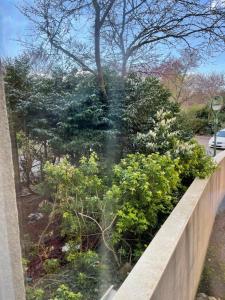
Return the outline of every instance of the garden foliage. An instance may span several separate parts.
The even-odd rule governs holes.
[[[50,224],[57,224],[57,236],[63,244],[60,258],[44,256],[43,267],[44,276],[34,287],[28,287],[27,299],[43,299],[62,300],[66,299],[83,300],[99,299],[102,294],[113,282],[116,286],[126,276],[195,177],[203,178],[211,174],[215,167],[211,159],[206,156],[204,149],[191,139],[193,134],[177,103],[170,102],[170,92],[163,87],[157,79],[150,77],[143,78],[132,73],[124,80],[115,72],[105,70],[106,87],[108,97],[107,102],[101,99],[95,76],[88,73],[80,73],[75,70],[64,72],[56,68],[49,77],[30,74],[28,62],[8,62],[8,69],[6,95],[16,134],[21,164],[27,185],[39,183],[38,188],[40,193],[47,198],[51,211],[49,215]],[[40,178],[32,178],[32,169],[35,161],[40,163]],[[45,248],[45,239],[51,238],[52,232],[46,231],[44,238],[40,239],[37,250]]]
[[[193,142],[180,145],[179,151],[172,149],[165,154],[154,153],[150,154],[130,154],[113,167],[110,183],[106,178],[96,155],[92,153],[89,158],[82,157],[78,166],[71,165],[66,158],[58,164],[47,163],[45,167],[45,182],[57,204],[55,213],[61,215],[61,233],[65,240],[67,261],[76,279],[76,285],[66,282],[74,292],[81,292],[85,299],[89,299],[87,292],[91,286],[96,292],[96,298],[100,290],[99,283],[104,272],[106,261],[101,261],[98,256],[103,251],[108,253],[110,268],[114,270],[114,278],[110,281],[117,285],[120,275],[120,268],[127,264],[133,265],[138,259],[153,237],[160,226],[175,206],[184,190],[195,176],[202,177],[208,176],[214,170],[214,165],[200,146]],[[81,256],[85,260],[81,263]],[[107,282],[103,283],[107,286]]]

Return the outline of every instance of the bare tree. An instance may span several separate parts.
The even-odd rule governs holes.
[[[176,46],[202,49],[206,52],[210,47],[223,49],[224,45],[225,23],[225,6],[216,1],[208,0],[174,0],[170,1],[165,0],[69,0],[37,0],[32,4],[23,5],[22,11],[33,23],[37,33],[37,41],[49,50],[62,54],[84,70],[88,71],[97,76],[98,83],[102,95],[106,98],[106,91],[103,73],[103,65],[107,62],[114,60],[124,78],[130,65],[135,67],[139,62],[144,63],[152,59],[154,51],[160,46],[161,52],[173,51]]]
[[[199,65],[201,58],[197,51],[190,51],[190,49],[186,49],[181,52],[180,57],[176,58],[175,57],[171,57],[166,60],[162,63],[152,69],[148,70],[148,73],[159,78],[162,83],[171,91],[171,96],[174,101],[183,104],[189,101],[192,96],[193,92],[193,80],[192,71]]]
[[[218,73],[212,73],[208,74],[193,74],[192,77],[192,83],[191,87],[193,91],[192,102],[197,103],[207,103],[211,98],[216,96],[219,95],[223,95],[223,93],[225,89],[225,78],[224,74]]]
[[[179,103],[183,105],[200,104],[206,103],[213,97],[217,95],[222,95],[225,89],[225,79],[224,74],[219,73],[215,73],[203,74],[196,71],[196,69],[199,65],[201,61],[201,57],[198,52],[188,49],[182,50],[179,57],[169,57],[162,62],[152,67],[146,66],[140,72],[146,76],[152,75],[159,78],[163,85],[170,90],[172,100]]]
[[[211,0],[203,1],[199,0],[193,1],[186,0],[170,1],[164,0],[160,1],[156,0],[118,0],[110,12],[108,18],[108,27],[105,32],[104,36],[109,44],[113,49],[115,53],[119,53],[122,65],[120,70],[125,77],[127,70],[127,65],[132,57],[138,55],[141,50],[145,48],[146,52],[160,44],[166,51],[166,47],[175,47],[182,44],[186,47],[193,48],[199,48],[204,45],[204,52],[209,47],[224,46],[225,22],[225,6]]]
[[[28,3],[21,8],[22,12],[32,21],[37,34],[37,38],[39,42],[41,41],[44,46],[50,50],[56,50],[57,53],[61,53],[74,62],[85,71],[88,71],[97,76],[99,87],[104,99],[107,98],[102,67],[101,44],[101,30],[110,11],[115,1],[116,0],[79,0],[75,1],[71,0],[38,0],[33,4],[28,4]]]

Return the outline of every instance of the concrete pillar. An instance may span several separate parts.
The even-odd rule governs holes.
[[[10,138],[8,122],[5,99],[3,79],[3,70],[0,63],[0,300],[25,300],[24,282],[23,275],[21,255],[21,250],[19,236],[18,216],[17,212],[15,188],[14,180]]]

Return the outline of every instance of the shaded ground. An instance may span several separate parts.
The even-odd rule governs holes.
[[[44,210],[44,202],[50,203],[38,195],[29,193],[28,191],[24,190],[22,195],[19,199],[20,205],[21,207],[19,215],[20,215],[21,237],[21,244],[22,248],[23,256],[27,261],[27,265],[25,277],[26,277],[26,281],[31,282],[38,278],[44,274],[43,266],[43,262],[48,258],[60,258],[62,255],[62,248],[63,242],[59,235],[59,228],[57,220],[49,225],[49,212]],[[32,214],[36,214],[37,213],[41,213],[42,217],[38,220],[28,217]],[[43,239],[40,240],[40,238],[43,234]]]
[[[218,214],[215,221],[212,233],[210,240],[204,268],[201,281],[199,288],[199,291],[218,298],[225,300],[225,199],[219,209]]]
[[[40,235],[44,229],[47,225],[48,221],[48,215],[44,213],[43,214],[43,218],[38,221],[32,223],[28,217],[31,213],[35,213],[39,211],[40,211],[40,205],[44,199],[40,196],[35,194],[27,193],[29,192],[24,191],[23,196],[18,200],[21,202],[22,208],[22,217],[21,221],[22,225],[22,235],[23,233],[25,239],[29,236],[30,241],[34,242],[35,243],[37,242]]]

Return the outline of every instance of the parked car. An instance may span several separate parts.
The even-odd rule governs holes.
[[[216,148],[225,149],[225,129],[221,129],[223,130],[218,131],[216,135]],[[214,136],[210,138],[209,143],[208,142],[209,147],[213,148],[214,146]]]

